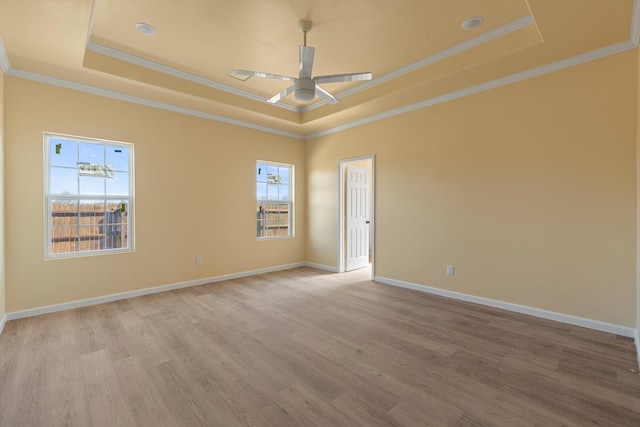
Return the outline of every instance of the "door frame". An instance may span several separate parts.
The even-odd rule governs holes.
[[[370,214],[370,235],[371,257],[371,279],[373,280],[375,276],[375,195],[375,154],[356,157],[340,160],[338,162],[338,210],[337,214],[338,224],[338,234],[337,247],[338,260],[337,258],[338,273],[344,273],[346,268],[345,255],[345,229],[346,223],[345,190],[344,190],[346,178],[344,171],[346,164],[351,163],[371,160],[371,175]]]

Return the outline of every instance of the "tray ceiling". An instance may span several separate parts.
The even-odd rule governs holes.
[[[597,57],[637,46],[638,9],[632,0],[429,0],[218,0],[214,1],[146,0],[24,0],[0,2],[0,37],[4,45],[3,67],[6,73],[118,97],[207,117],[245,124],[303,138],[396,112],[429,105],[430,100],[445,100],[490,87],[495,82],[509,83],[509,77],[527,78],[526,73],[545,72]],[[274,106],[264,101],[287,86],[288,82],[255,78],[243,81],[226,76],[232,69],[239,68],[297,76],[298,49],[303,37],[296,23],[303,18],[315,23],[308,35],[307,44],[316,48],[314,75],[369,71],[375,76],[370,82],[329,83],[324,86],[341,101],[331,106],[318,99],[303,103],[290,96]],[[483,24],[469,31],[460,28],[465,18],[483,16]],[[152,37],[134,29],[140,21],[152,25],[158,32]]]

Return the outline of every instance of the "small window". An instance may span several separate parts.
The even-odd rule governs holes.
[[[293,165],[274,163],[262,161],[258,161],[256,167],[257,218],[257,235],[258,239],[289,237],[293,236],[293,196],[294,169]]]
[[[49,134],[45,134],[45,175],[46,230],[45,253],[47,258],[53,258],[133,250],[133,144],[106,141]]]

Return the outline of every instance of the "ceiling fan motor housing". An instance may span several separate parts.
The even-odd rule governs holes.
[[[298,26],[303,33],[303,44],[299,50],[299,78],[276,74],[244,70],[234,70],[235,74],[242,76],[266,78],[287,81],[293,81],[293,84],[274,96],[266,100],[268,102],[272,104],[278,103],[281,99],[294,92],[296,100],[304,102],[312,101],[316,95],[316,89],[318,95],[330,104],[334,104],[338,103],[338,99],[325,90],[324,88],[316,84],[369,80],[373,77],[370,72],[362,73],[338,74],[312,77],[312,73],[315,50],[316,49],[307,45],[306,35],[311,29],[313,25],[311,21],[304,20],[299,22]]]
[[[297,79],[294,84],[295,98],[300,101],[309,101],[314,99],[315,95],[315,81],[310,78],[304,78],[300,79]]]

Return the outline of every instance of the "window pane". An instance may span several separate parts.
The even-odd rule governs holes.
[[[262,237],[263,235],[263,221],[261,218],[261,214],[259,210],[258,209],[257,220],[257,235],[258,237]]]
[[[106,178],[87,176],[79,176],[79,195],[105,195],[105,182]]]
[[[97,250],[104,249],[104,235],[99,232],[100,231],[98,226],[80,226],[79,237],[79,251],[93,251]]]
[[[84,162],[96,164],[105,164],[105,150],[104,145],[100,144],[80,143],[79,162]]]
[[[279,197],[278,200],[289,200],[289,185],[280,185],[279,193]]]
[[[129,211],[129,204],[128,200],[124,199],[123,200],[115,201],[111,201],[107,202],[107,206],[106,211],[108,212],[112,212],[116,210],[120,211],[120,212],[126,216],[126,213],[130,212]],[[114,221],[110,220],[108,221],[112,222]]]
[[[106,178],[106,194],[113,196],[129,196],[129,174],[125,172],[115,172],[113,178]]]
[[[282,179],[282,183],[285,184],[289,184],[289,173],[290,169],[287,167],[280,167],[279,169],[279,173]]]
[[[278,185],[268,185],[267,188],[267,198],[270,200],[278,200]]]
[[[279,173],[278,174],[279,167],[272,165],[267,165],[267,183],[270,185],[277,185],[281,183],[281,177]]]
[[[66,195],[78,195],[78,174],[77,169],[64,168],[58,167],[51,167],[49,182],[50,187],[49,192],[51,194]]]
[[[128,201],[124,200],[120,201],[112,201],[108,202],[105,216],[102,224],[101,233],[104,234],[104,249],[118,249],[127,247],[128,231],[127,221],[129,208]]]
[[[260,200],[266,200],[267,196],[267,184],[265,183],[258,182],[257,185],[257,199]]]
[[[291,236],[292,208],[291,202],[292,180],[292,166],[275,164],[265,162],[257,163],[256,177],[257,213],[257,235],[259,238],[264,237],[284,237]]]
[[[267,236],[271,237],[276,235],[276,225],[277,227],[276,221],[272,220],[268,220],[267,222],[266,220],[266,229],[267,233],[266,234]]]
[[[80,209],[80,225],[96,225],[100,223],[104,216],[105,210],[105,204],[104,200],[100,200],[90,201],[84,200],[80,202],[79,211]]]
[[[266,182],[267,180],[267,166],[268,165],[259,163],[257,164],[256,173],[256,181],[259,182]]]
[[[117,146],[106,146],[106,164],[111,165],[115,171],[129,172],[129,149],[125,147]]]
[[[75,225],[79,224],[78,206],[78,202],[74,200],[73,201],[67,200],[53,200],[51,203],[51,223],[52,227],[61,226]]]
[[[51,253],[57,254],[58,253],[67,253],[76,251],[78,240],[78,226],[57,226],[51,228]]]
[[[46,222],[47,234],[51,236],[51,242],[47,242],[47,256],[58,254],[85,252],[132,248],[128,241],[128,233],[131,226],[129,208],[133,201],[131,197],[133,166],[132,162],[133,148],[130,144],[112,144],[80,139],[74,140],[53,135],[44,135],[49,153],[45,166],[46,186],[45,191],[49,206],[50,216]],[[115,196],[122,199],[106,200]]]
[[[54,138],[51,138],[49,142],[50,158],[50,162],[51,166],[62,166],[76,168],[78,160],[78,146],[77,142]]]
[[[76,250],[78,234],[79,214],[77,201],[61,200],[53,200],[51,203],[51,216],[50,220],[51,232],[51,253],[67,253]]]

